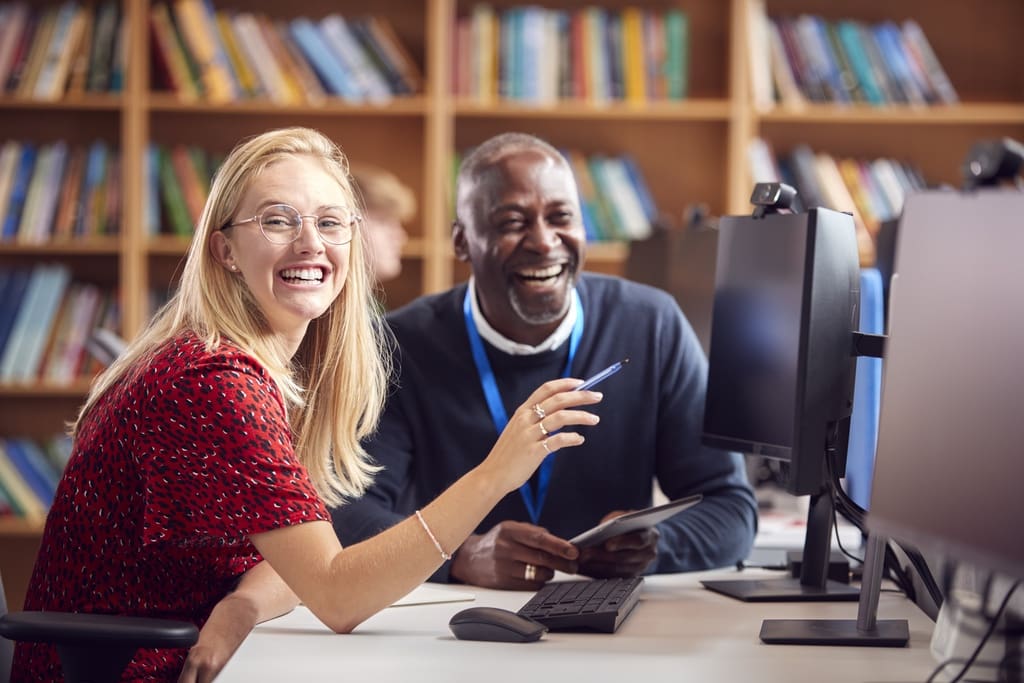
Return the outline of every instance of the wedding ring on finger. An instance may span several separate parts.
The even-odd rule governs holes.
[[[549,432],[544,426],[543,421],[539,422],[538,421],[538,426],[543,436],[548,436]]]
[[[532,409],[535,415],[541,420],[542,420],[546,417],[546,413],[544,409],[538,403],[533,405]]]
[[[524,568],[524,579],[531,582],[536,579],[536,567],[532,564],[527,563]]]

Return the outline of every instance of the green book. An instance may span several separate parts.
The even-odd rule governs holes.
[[[159,173],[161,193],[172,233],[185,237],[192,238],[193,228],[181,186],[175,173],[168,153],[165,148],[159,148]]]
[[[667,89],[667,98],[671,100],[685,99],[688,95],[689,46],[689,26],[688,15],[680,9],[671,9],[666,12],[664,19],[666,38],[666,70],[665,74]]]

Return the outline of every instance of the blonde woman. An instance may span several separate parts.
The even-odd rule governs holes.
[[[211,681],[254,625],[303,603],[332,630],[345,633],[422,582],[457,548],[497,501],[527,480],[549,451],[580,445],[584,437],[564,427],[595,424],[597,417],[576,407],[597,403],[601,394],[570,391],[580,380],[566,379],[545,383],[517,411],[485,460],[431,503],[377,537],[342,549],[325,507],[362,494],[376,470],[359,444],[376,426],[389,377],[358,208],[343,154],[329,139],[307,128],[271,131],[239,144],[218,171],[188,254],[178,292],[115,364],[99,377],[74,426],[75,447],[49,515],[25,608],[169,617],[190,620],[202,627],[198,644],[189,651],[138,651],[126,679]],[[43,644],[17,645],[13,681],[61,680],[55,650]]]

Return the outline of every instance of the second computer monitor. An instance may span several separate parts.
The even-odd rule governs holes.
[[[852,405],[855,359],[852,353],[852,335],[858,328],[859,275],[854,225],[850,215],[817,207],[805,214],[772,214],[761,217],[726,217],[721,220],[717,263],[703,441],[708,445],[789,462],[788,491],[796,495],[819,493],[828,481],[825,453],[830,450],[841,473],[845,465],[845,444]]]
[[[811,494],[799,581],[705,581],[707,588],[747,601],[857,599],[856,589],[827,580],[834,509],[831,486],[835,474],[844,472],[855,369],[852,337],[858,326],[859,272],[854,224],[851,215],[817,207],[804,214],[770,214],[760,217],[728,217],[721,219],[716,268],[703,439],[707,445],[788,462],[787,490],[796,495]]]

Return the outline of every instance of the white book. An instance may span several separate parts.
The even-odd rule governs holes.
[[[273,59],[271,49],[265,40],[259,22],[253,14],[242,12],[235,16],[232,25],[237,37],[237,43],[255,72],[265,92],[274,103],[287,104],[290,100],[288,87],[276,61]]]
[[[53,100],[60,98],[66,83],[72,57],[76,51],[78,36],[81,32],[84,19],[84,10],[72,2],[67,2],[58,9],[53,29],[33,91],[33,96],[38,99]]]

